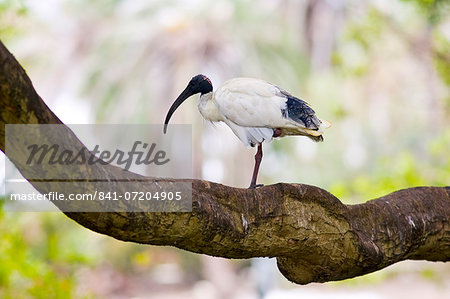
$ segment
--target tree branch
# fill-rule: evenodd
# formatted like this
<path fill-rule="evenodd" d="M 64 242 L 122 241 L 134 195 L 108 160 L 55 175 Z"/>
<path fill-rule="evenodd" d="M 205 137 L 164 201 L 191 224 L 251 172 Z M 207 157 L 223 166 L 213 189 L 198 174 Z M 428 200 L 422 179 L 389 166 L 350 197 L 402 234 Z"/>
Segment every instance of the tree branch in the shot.
<path fill-rule="evenodd" d="M 86 228 L 121 240 L 148 244 L 173 246 L 193 252 L 229 258 L 276 257 L 279 269 L 287 279 L 300 284 L 346 279 L 375 271 L 402 260 L 410 259 L 436 261 L 450 261 L 450 187 L 422 187 L 405 189 L 359 205 L 344 205 L 330 193 L 317 187 L 299 184 L 276 184 L 252 190 L 235 188 L 200 180 L 178 180 L 150 178 L 162 185 L 181 181 L 192 182 L 193 211 L 188 213 L 99 213 L 69 212 L 65 214 Z M 5 152 L 5 124 L 61 124 L 60 120 L 52 113 L 35 91 L 28 76 L 5 46 L 0 41 L 0 149 Z M 123 170 L 114 166 L 94 164 L 80 166 L 80 171 L 105 172 L 113 179 L 123 174 Z M 24 160 L 23 150 L 19 145 L 9 157 L 23 174 L 27 174 L 27 167 Z M 84 147 L 74 134 L 68 134 L 64 144 L 68 147 Z M 91 190 L 92 184 L 85 182 L 71 187 L 78 192 Z M 45 193 L 50 190 L 45 183 L 31 182 L 39 191 Z M 126 177 L 131 181 L 145 179 L 142 176 L 129 172 Z M 63 177 L 71 177 L 65 167 L 55 170 Z M 110 188 L 123 189 L 120 183 Z M 68 192 L 67 187 L 61 188 L 60 192 Z M 58 208 L 64 208 L 63 204 L 56 202 Z M 143 184 L 142 191 L 149 187 Z"/>

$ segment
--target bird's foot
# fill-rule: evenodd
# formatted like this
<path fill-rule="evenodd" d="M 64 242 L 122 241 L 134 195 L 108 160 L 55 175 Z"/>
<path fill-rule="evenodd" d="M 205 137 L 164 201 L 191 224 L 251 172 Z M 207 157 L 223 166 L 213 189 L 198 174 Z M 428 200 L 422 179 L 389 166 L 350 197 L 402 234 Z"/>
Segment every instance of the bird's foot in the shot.
<path fill-rule="evenodd" d="M 250 185 L 248 189 L 255 189 L 261 187 L 265 186 L 263 185 L 265 184 L 257 184 L 253 185 Z"/>

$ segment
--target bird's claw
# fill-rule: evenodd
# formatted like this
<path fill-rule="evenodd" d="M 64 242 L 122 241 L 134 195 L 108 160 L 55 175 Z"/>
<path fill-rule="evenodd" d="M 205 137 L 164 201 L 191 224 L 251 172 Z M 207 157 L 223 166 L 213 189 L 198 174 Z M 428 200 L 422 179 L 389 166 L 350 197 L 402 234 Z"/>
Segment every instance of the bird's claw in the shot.
<path fill-rule="evenodd" d="M 265 184 L 258 184 L 254 185 L 250 185 L 248 189 L 255 189 L 261 187 L 265 186 L 263 185 Z"/>

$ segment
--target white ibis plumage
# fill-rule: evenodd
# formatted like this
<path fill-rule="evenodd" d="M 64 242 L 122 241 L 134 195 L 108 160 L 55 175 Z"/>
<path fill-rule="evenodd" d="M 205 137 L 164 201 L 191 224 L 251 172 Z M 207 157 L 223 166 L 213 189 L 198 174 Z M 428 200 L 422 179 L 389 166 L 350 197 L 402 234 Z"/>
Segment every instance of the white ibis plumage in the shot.
<path fill-rule="evenodd" d="M 247 146 L 258 146 L 257 152 L 255 156 L 255 164 L 250 188 L 255 188 L 259 168 L 262 158 L 262 141 L 269 141 L 276 137 L 281 137 L 289 135 L 299 135 L 306 136 L 317 142 L 323 141 L 323 129 L 329 127 L 330 123 L 317 117 L 313 109 L 304 101 L 295 97 L 278 87 L 262 80 L 250 78 L 235 78 L 226 82 L 214 92 L 211 81 L 205 75 L 197 75 L 191 79 L 188 85 L 171 106 L 165 119 L 164 126 L 164 133 L 166 133 L 168 123 L 173 113 L 186 99 L 195 94 L 200 93 L 198 108 L 203 117 L 209 121 L 226 123 L 237 137 Z"/>

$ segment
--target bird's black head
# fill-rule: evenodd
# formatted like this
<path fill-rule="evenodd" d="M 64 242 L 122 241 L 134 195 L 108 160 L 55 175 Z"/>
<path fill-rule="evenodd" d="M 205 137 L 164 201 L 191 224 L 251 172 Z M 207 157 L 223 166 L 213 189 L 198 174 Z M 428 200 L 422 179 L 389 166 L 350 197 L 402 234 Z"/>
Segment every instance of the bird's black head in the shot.
<path fill-rule="evenodd" d="M 172 115 L 175 111 L 186 99 L 195 94 L 199 93 L 202 95 L 212 92 L 213 88 L 210 79 L 203 75 L 199 74 L 191 79 L 188 85 L 182 93 L 178 97 L 172 105 L 169 110 L 166 117 L 164 124 L 164 133 L 166 133 L 168 123 Z"/>
<path fill-rule="evenodd" d="M 211 82 L 210 79 L 205 76 L 201 74 L 194 76 L 190 81 L 188 87 L 192 88 L 191 89 L 192 94 L 201 93 L 201 95 L 206 94 L 213 91 L 213 87 Z"/>

